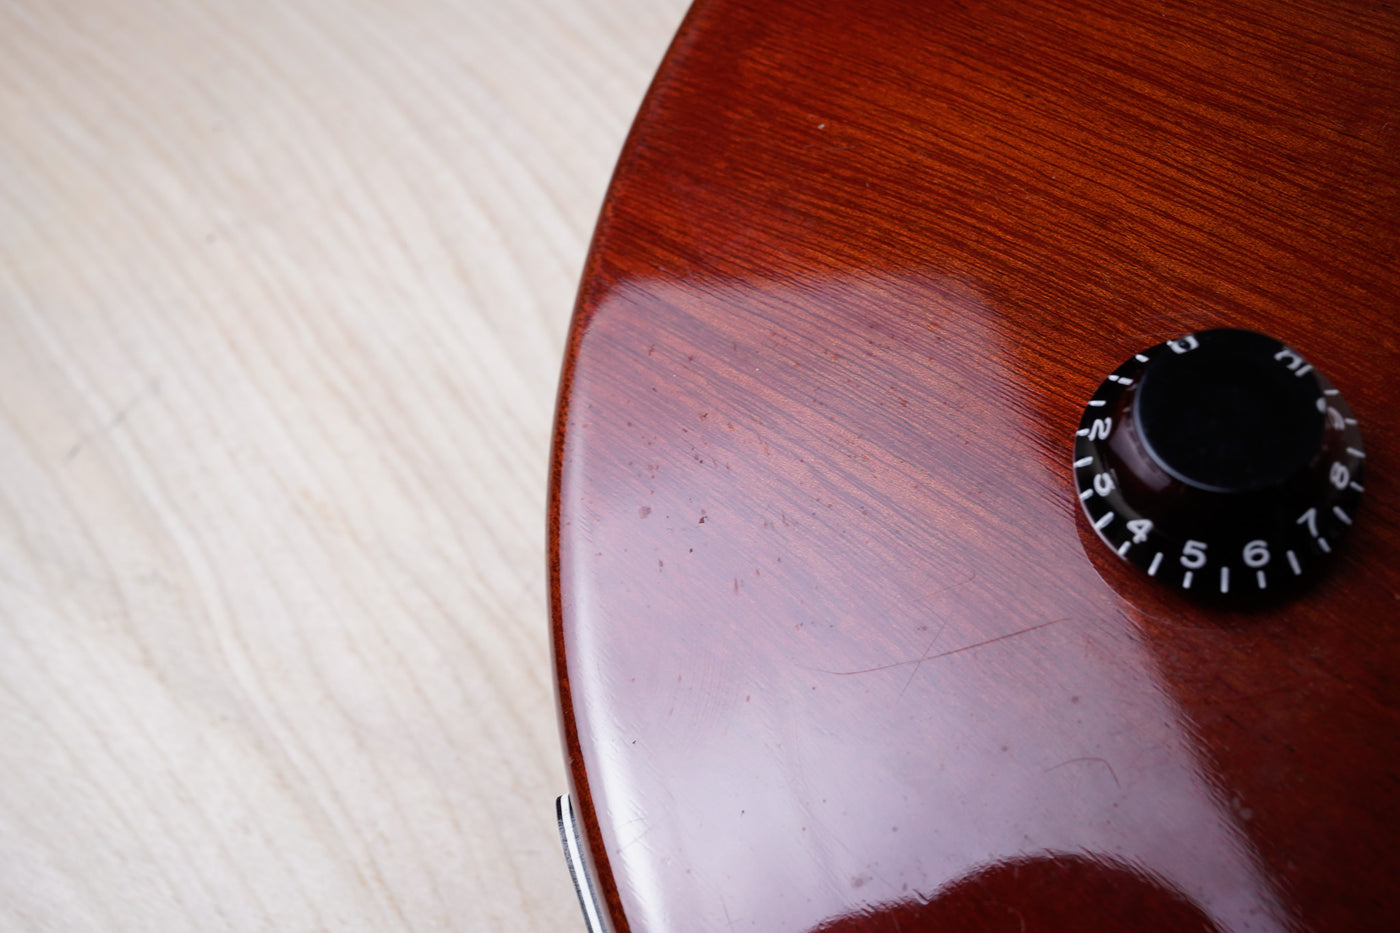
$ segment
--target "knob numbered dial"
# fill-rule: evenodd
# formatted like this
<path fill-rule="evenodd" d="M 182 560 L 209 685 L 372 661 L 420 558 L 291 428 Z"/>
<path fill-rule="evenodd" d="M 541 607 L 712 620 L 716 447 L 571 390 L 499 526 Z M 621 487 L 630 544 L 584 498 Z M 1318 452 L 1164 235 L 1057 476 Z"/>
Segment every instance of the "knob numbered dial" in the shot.
<path fill-rule="evenodd" d="M 1220 329 L 1198 332 L 1140 351 L 1110 374 L 1087 404 L 1074 444 L 1073 473 L 1082 507 L 1099 538 L 1114 552 L 1160 582 L 1201 596 L 1240 599 L 1277 594 L 1311 575 L 1353 524 L 1360 499 L 1365 455 L 1357 422 L 1336 388 L 1295 350 L 1265 335 L 1243 330 Z"/>

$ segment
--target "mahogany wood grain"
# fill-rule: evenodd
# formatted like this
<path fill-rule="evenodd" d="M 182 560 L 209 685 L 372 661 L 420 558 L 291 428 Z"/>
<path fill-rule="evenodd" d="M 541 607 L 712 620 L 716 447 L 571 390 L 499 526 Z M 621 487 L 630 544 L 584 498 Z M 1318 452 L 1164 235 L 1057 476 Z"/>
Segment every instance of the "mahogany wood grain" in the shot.
<path fill-rule="evenodd" d="M 618 930 L 1150 929 L 1377 930 L 1399 927 L 1400 710 L 1395 629 L 1400 600 L 1395 402 L 1400 390 L 1400 13 L 1365 3 L 919 3 L 894 0 L 710 0 L 693 8 L 647 98 L 614 178 L 582 284 L 560 390 L 550 510 L 554 642 L 568 760 L 591 855 Z M 1366 496 L 1351 539 L 1316 586 L 1265 611 L 1232 611 L 1177 599 L 1104 552 L 1081 516 L 1069 473 L 1069 450 L 1082 405 L 1105 374 L 1138 348 L 1214 325 L 1256 328 L 1298 347 L 1340 387 L 1360 419 L 1368 450 Z"/>

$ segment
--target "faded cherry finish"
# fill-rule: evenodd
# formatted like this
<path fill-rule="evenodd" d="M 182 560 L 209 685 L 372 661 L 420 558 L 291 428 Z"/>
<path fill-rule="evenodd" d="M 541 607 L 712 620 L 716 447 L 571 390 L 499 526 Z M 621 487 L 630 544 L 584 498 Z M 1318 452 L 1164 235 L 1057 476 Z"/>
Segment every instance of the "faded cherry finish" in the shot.
<path fill-rule="evenodd" d="M 693 9 L 643 107 L 605 207 L 577 308 L 560 397 L 551 510 L 555 648 L 573 790 L 616 927 L 641 931 L 999 929 L 1371 930 L 1400 928 L 1400 757 L 1396 401 L 1400 396 L 1400 20 L 1368 4 L 965 3 L 874 0 L 712 0 Z M 1161 592 L 1103 551 L 1080 515 L 1067 462 L 1081 407 L 1105 374 L 1138 347 L 1215 325 L 1257 328 L 1298 347 L 1341 388 L 1360 419 L 1368 448 L 1367 492 L 1352 536 L 1319 583 L 1289 602 L 1250 613 L 1201 607 Z"/>

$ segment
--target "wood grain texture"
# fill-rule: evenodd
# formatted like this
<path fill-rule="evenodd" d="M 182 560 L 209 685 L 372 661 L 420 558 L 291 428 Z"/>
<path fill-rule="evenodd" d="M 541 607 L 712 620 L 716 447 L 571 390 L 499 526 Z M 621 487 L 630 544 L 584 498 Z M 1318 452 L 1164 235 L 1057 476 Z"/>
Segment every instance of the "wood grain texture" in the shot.
<path fill-rule="evenodd" d="M 1399 487 L 1400 387 L 1400 18 L 1384 5 L 1244 0 L 1230 4 L 709 0 L 694 8 L 644 107 L 609 196 L 570 335 L 554 465 L 556 649 L 579 805 L 620 931 L 1034 929 L 1388 930 L 1400 925 L 1395 838 L 1400 829 Z M 1349 542 L 1314 588 L 1259 612 L 1213 608 L 1170 594 L 1105 552 L 1080 512 L 1069 461 L 1083 406 L 1103 378 L 1137 350 L 1187 332 L 1225 325 L 1263 330 L 1299 348 L 1346 394 L 1367 439 L 1366 495 Z"/>
<path fill-rule="evenodd" d="M 566 322 L 589 232 L 628 123 L 683 10 L 679 0 L 283 3 L 75 2 L 0 6 L 0 772 L 0 927 L 9 930 L 566 930 L 581 925 L 553 824 L 553 797 L 565 788 L 547 655 L 543 523 L 547 443 Z"/>

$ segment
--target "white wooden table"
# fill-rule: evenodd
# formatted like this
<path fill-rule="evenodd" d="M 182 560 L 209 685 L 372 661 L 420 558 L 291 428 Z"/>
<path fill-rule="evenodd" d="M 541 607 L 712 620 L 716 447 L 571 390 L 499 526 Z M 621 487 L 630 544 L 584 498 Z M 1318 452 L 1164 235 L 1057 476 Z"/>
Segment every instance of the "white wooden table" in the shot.
<path fill-rule="evenodd" d="M 543 515 L 551 415 L 562 346 L 587 240 L 627 126 L 683 12 L 683 0 L 241 0 L 18 0 L 0 5 L 0 930 L 581 930 L 553 821 L 553 797 L 565 787 L 549 660 Z"/>

